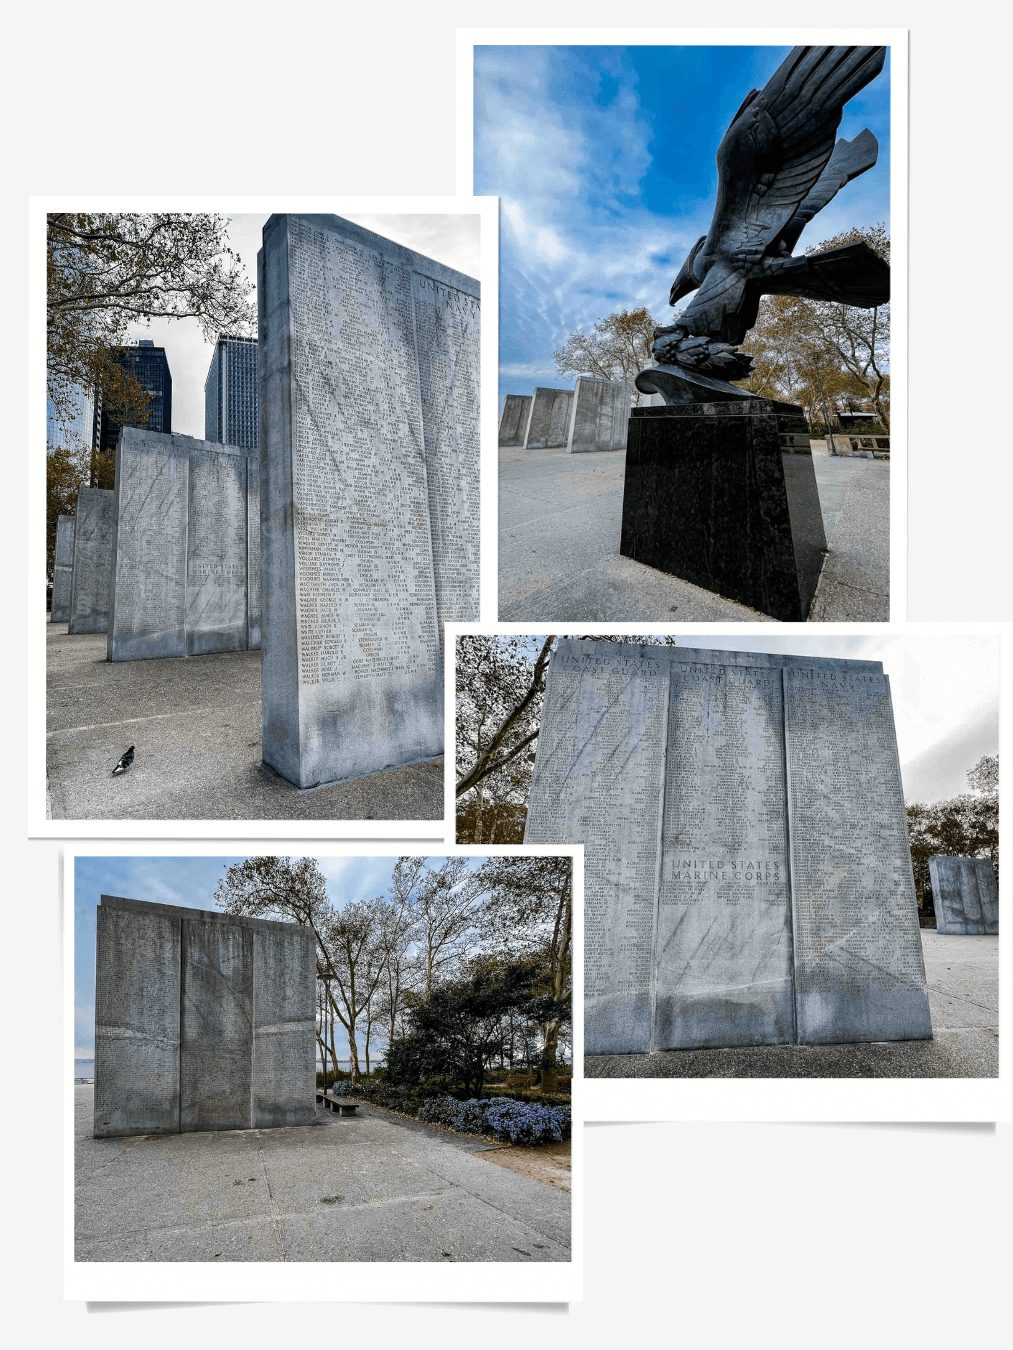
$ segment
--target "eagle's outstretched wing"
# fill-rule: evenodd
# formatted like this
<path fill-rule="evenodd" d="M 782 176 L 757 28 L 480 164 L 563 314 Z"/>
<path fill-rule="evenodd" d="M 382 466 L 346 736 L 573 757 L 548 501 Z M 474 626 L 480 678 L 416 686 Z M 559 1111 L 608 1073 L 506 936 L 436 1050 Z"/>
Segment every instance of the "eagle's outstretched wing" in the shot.
<path fill-rule="evenodd" d="M 722 140 L 717 155 L 719 182 L 714 218 L 696 264 L 697 274 L 704 273 L 700 290 L 679 318 L 680 325 L 693 334 L 724 332 L 725 318 L 737 312 L 749 270 L 779 243 L 779 238 L 816 185 L 831 158 L 844 104 L 880 73 L 885 59 L 885 47 L 795 47 L 761 91 L 751 90 Z M 742 340 L 729 332 L 725 340 Z"/>

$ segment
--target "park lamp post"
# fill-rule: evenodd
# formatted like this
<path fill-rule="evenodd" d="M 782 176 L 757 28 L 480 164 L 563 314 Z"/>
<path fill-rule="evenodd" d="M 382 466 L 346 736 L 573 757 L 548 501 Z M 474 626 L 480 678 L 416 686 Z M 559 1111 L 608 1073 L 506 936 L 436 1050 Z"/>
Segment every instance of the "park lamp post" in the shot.
<path fill-rule="evenodd" d="M 324 985 L 323 1032 L 323 1051 L 322 1055 L 323 1077 L 323 1092 L 327 1091 L 326 1076 L 326 1069 L 328 1054 L 328 1048 L 330 1043 L 328 1035 L 328 1019 L 330 1011 L 330 1004 L 329 987 L 330 981 L 334 976 L 332 971 L 321 975 L 321 979 Z M 333 1016 L 330 1016 L 330 1026 L 333 1027 Z M 334 1066 L 332 1057 L 332 1072 Z"/>

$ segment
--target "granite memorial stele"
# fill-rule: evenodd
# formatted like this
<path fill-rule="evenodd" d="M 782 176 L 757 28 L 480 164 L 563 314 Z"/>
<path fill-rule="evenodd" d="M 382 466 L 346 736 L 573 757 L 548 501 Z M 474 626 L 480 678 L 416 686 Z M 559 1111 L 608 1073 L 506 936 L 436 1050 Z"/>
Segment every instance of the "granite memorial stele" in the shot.
<path fill-rule="evenodd" d="M 531 396 L 523 442 L 524 450 L 559 448 L 566 446 L 574 391 L 545 387 L 536 387 Z"/>
<path fill-rule="evenodd" d="M 95 1022 L 94 1136 L 99 1137 L 268 1128 L 312 1124 L 315 1118 L 316 948 L 312 930 L 304 926 L 103 895 L 97 908 Z"/>
<path fill-rule="evenodd" d="M 72 588 L 75 516 L 68 515 L 58 515 L 54 556 L 54 572 L 51 608 L 51 622 L 69 622 Z"/>
<path fill-rule="evenodd" d="M 258 452 L 190 437 L 127 427 L 121 431 L 117 444 L 110 608 L 106 656 L 112 661 L 200 655 L 260 648 L 260 508 Z"/>
<path fill-rule="evenodd" d="M 582 843 L 585 850 L 585 1054 L 615 1054 L 711 1047 L 923 1039 L 932 1036 L 889 683 L 879 662 L 560 639 L 548 673 L 524 843 Z"/>
<path fill-rule="evenodd" d="M 273 215 L 265 225 L 258 264 L 263 582 L 263 758 L 266 766 L 297 787 L 309 789 L 443 754 L 443 623 L 479 618 L 479 366 L 480 306 L 478 281 L 335 215 Z"/>
<path fill-rule="evenodd" d="M 506 395 L 499 425 L 498 440 L 499 446 L 523 446 L 532 400 L 531 396 Z"/>
<path fill-rule="evenodd" d="M 107 633 L 111 599 L 111 571 L 115 517 L 114 494 L 111 490 L 81 487 L 78 492 L 73 535 L 73 561 L 71 575 L 68 633 L 72 635 Z"/>
<path fill-rule="evenodd" d="M 879 143 L 868 128 L 850 141 L 835 138 L 845 104 L 881 72 L 886 47 L 806 46 L 794 48 L 762 90 L 750 90 L 717 148 L 718 196 L 709 232 L 695 243 L 670 290 L 671 305 L 696 292 L 669 326 L 656 329 L 652 352 L 656 363 L 635 377 L 640 391 L 661 394 L 667 406 L 633 409 L 630 417 L 620 553 L 785 621 L 807 620 L 826 552 L 826 540 L 805 415 L 801 407 L 755 396 L 731 382 L 749 377 L 753 360 L 738 348 L 756 321 L 763 294 L 790 295 L 873 309 L 889 300 L 889 265 L 862 241 L 819 253 L 792 256 L 804 228 L 844 185 L 876 164 Z"/>
<path fill-rule="evenodd" d="M 995 871 L 992 861 L 987 858 L 948 856 L 931 856 L 928 861 L 937 932 L 944 935 L 998 935 L 998 900 Z"/>

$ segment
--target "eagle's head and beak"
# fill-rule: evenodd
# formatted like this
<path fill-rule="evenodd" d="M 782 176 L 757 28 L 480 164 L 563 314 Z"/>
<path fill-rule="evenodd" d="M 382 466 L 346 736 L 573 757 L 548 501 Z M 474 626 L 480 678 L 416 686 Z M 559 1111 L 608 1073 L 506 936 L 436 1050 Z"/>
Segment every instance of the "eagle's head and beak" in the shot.
<path fill-rule="evenodd" d="M 670 291 L 669 304 L 673 306 L 683 297 L 699 287 L 703 280 L 702 272 L 698 275 L 695 268 L 695 264 L 707 236 L 701 236 L 691 250 L 673 283 Z"/>

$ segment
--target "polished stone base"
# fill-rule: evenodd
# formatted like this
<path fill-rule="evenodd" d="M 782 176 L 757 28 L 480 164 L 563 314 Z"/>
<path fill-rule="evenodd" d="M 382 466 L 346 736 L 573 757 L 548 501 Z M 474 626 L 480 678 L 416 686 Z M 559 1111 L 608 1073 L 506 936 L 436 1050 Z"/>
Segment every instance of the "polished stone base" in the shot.
<path fill-rule="evenodd" d="M 801 408 L 771 400 L 758 400 L 633 409 L 630 417 L 620 553 L 642 564 L 671 574 L 784 621 L 806 620 L 826 552 L 826 540 L 805 420 Z"/>

